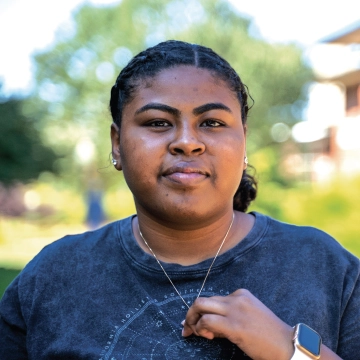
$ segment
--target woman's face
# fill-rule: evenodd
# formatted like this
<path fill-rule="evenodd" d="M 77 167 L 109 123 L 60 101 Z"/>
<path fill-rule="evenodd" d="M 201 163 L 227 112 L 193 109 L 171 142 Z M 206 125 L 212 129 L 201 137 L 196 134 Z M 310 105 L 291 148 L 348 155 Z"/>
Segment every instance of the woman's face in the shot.
<path fill-rule="evenodd" d="M 187 66 L 177 66 L 160 72 L 157 76 L 143 81 L 137 88 L 132 101 L 125 106 L 123 113 L 120 134 L 116 125 L 112 126 L 113 155 L 118 161 L 128 185 L 133 194 L 138 213 L 142 212 L 153 218 L 174 222 L 195 222 L 205 217 L 209 218 L 232 210 L 233 197 L 239 185 L 244 168 L 245 144 L 245 136 L 241 116 L 241 108 L 236 96 L 223 81 L 211 74 L 208 70 Z"/>

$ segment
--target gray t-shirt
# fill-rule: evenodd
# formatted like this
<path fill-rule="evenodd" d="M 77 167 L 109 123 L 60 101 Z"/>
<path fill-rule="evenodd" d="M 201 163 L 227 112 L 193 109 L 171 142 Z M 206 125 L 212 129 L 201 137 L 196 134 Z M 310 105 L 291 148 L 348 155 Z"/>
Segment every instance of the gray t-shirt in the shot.
<path fill-rule="evenodd" d="M 181 335 L 181 322 L 185 317 L 187 309 L 152 256 L 143 252 L 136 242 L 131 229 L 131 218 L 126 218 L 92 232 L 66 237 L 44 248 L 25 268 L 8 288 L 0 305 L 0 359 L 91 359 L 112 360 L 129 359 L 133 360 L 168 359 L 249 359 L 241 350 L 225 339 L 208 340 L 194 336 L 184 339 Z M 253 213 L 256 217 L 255 225 L 248 235 L 234 248 L 219 256 L 213 267 L 201 296 L 227 295 L 240 288 L 248 289 L 280 318 L 292 327 L 302 321 L 321 334 L 324 343 L 345 360 L 360 359 L 360 304 L 359 259 L 352 255 L 327 234 L 311 227 L 299 227 L 282 223 L 258 213 Z M 194 301 L 211 262 L 211 258 L 196 265 L 186 266 L 163 263 L 165 269 L 186 301 L 190 304 Z"/>

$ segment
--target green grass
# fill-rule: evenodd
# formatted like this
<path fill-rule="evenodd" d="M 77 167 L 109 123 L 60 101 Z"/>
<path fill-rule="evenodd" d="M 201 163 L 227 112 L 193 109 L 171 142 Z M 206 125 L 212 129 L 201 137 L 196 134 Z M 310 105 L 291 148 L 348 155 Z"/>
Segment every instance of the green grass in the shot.
<path fill-rule="evenodd" d="M 19 274 L 20 270 L 12 270 L 8 269 L 0 268 L 0 298 L 2 297 L 4 292 L 7 287 L 15 277 Z"/>

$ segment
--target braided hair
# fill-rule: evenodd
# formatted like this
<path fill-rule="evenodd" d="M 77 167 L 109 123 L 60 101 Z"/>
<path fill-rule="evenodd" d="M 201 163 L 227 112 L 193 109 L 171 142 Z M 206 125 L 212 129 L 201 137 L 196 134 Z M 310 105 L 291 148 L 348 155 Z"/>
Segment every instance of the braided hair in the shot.
<path fill-rule="evenodd" d="M 142 80 L 156 76 L 162 70 L 177 66 L 186 65 L 208 70 L 228 85 L 229 89 L 236 94 L 241 107 L 242 124 L 246 125 L 249 108 L 248 103 L 249 92 L 247 88 L 238 75 L 228 62 L 209 48 L 200 45 L 192 44 L 180 41 L 171 40 L 160 43 L 141 52 L 132 59 L 125 68 L 123 68 L 116 80 L 115 85 L 111 88 L 110 109 L 113 121 L 119 128 L 121 127 L 122 113 L 125 106 L 132 101 L 135 92 Z M 253 176 L 249 174 L 244 170 L 240 184 L 234 196 L 233 203 L 234 210 L 245 212 L 251 201 L 255 199 L 257 191 L 257 183 Z"/>

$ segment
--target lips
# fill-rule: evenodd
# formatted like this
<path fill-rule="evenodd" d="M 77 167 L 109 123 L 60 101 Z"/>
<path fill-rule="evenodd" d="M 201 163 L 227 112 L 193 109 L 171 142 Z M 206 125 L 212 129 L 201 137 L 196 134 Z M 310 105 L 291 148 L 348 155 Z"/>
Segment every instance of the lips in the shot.
<path fill-rule="evenodd" d="M 194 185 L 200 182 L 209 177 L 210 174 L 204 169 L 200 167 L 196 166 L 196 164 L 183 163 L 179 163 L 175 165 L 168 168 L 164 171 L 163 176 L 167 179 L 173 182 L 183 185 Z"/>

